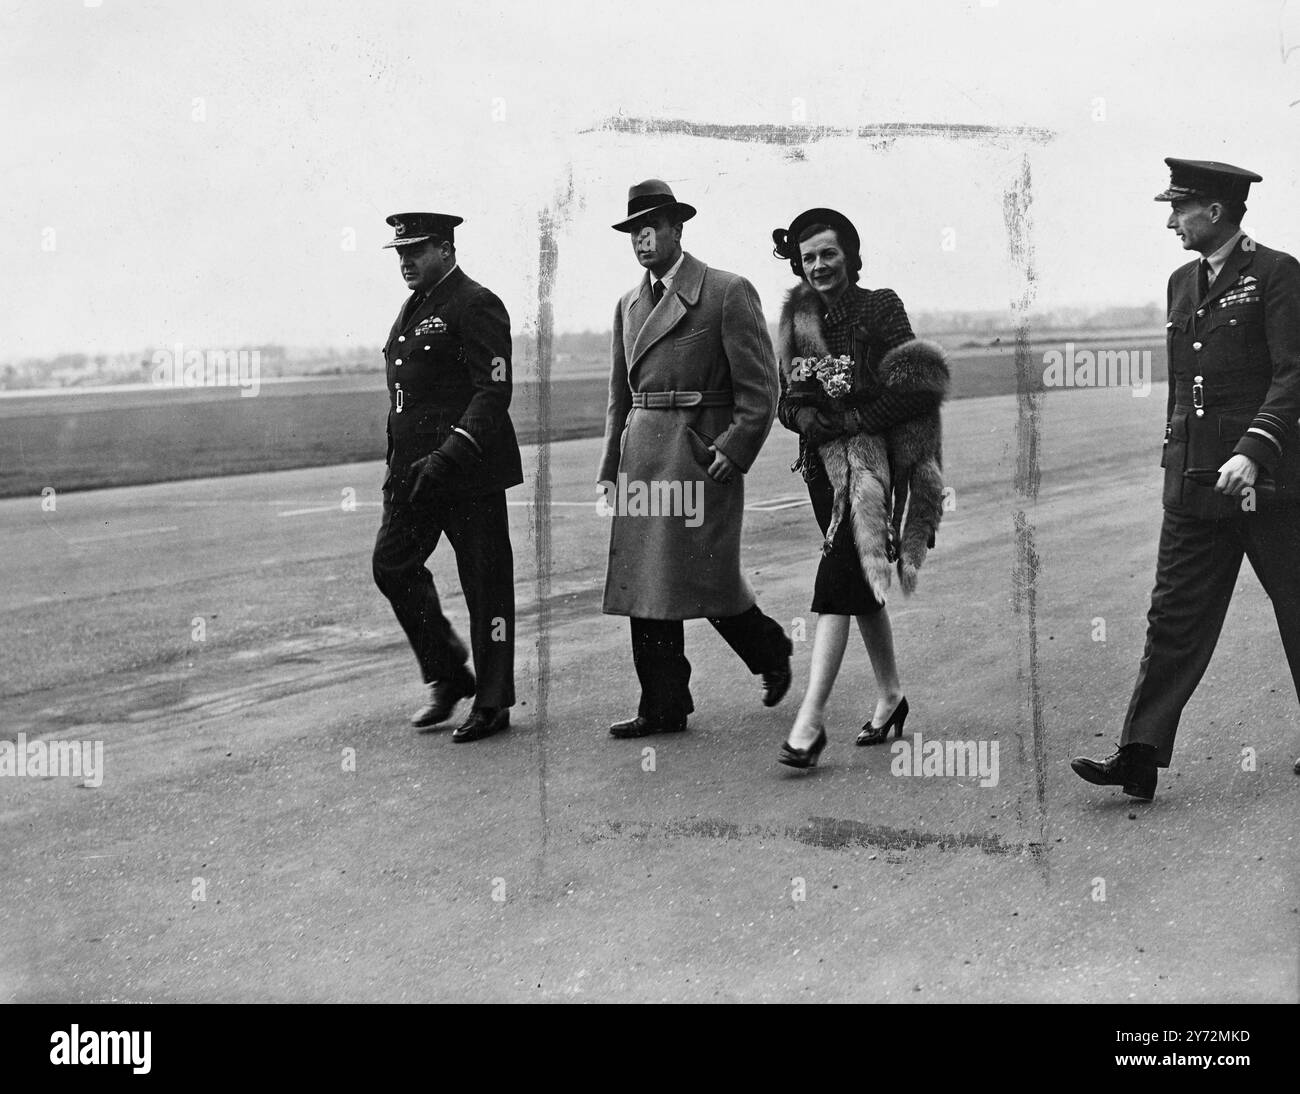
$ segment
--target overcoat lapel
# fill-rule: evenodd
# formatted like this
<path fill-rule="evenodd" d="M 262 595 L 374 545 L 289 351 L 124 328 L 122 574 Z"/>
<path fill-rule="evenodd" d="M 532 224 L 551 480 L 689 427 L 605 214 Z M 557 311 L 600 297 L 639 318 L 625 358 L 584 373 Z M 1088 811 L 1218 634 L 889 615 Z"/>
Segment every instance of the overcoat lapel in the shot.
<path fill-rule="evenodd" d="M 637 338 L 645 324 L 654 306 L 650 288 L 651 284 L 650 274 L 642 280 L 640 293 L 630 306 L 624 322 L 623 330 L 625 359 L 629 362 L 629 371 Z"/>
<path fill-rule="evenodd" d="M 672 289 L 650 313 L 634 339 L 632 353 L 629 359 L 629 375 L 649 349 L 664 337 L 685 317 L 688 306 L 694 306 L 698 301 L 706 266 L 687 253 L 673 281 Z M 638 300 L 637 307 L 650 303 L 648 277 L 643 294 Z"/>

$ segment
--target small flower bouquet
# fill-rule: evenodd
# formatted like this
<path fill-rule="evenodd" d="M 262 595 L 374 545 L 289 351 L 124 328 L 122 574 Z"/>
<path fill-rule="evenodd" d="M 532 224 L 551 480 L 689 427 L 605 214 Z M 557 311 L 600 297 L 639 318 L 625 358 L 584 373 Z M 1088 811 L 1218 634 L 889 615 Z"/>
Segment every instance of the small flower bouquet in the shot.
<path fill-rule="evenodd" d="M 843 398 L 851 392 L 853 387 L 853 361 L 849 355 L 832 356 L 827 355 L 819 358 L 796 358 L 790 374 L 791 383 L 801 385 L 801 394 L 807 396 L 816 392 L 814 385 L 819 385 L 822 392 L 832 399 Z"/>

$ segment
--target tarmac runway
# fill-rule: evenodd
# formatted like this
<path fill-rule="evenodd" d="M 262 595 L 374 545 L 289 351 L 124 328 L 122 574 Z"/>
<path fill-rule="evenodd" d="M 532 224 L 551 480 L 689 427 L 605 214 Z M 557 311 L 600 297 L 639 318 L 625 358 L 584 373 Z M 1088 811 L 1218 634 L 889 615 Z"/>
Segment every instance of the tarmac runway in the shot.
<path fill-rule="evenodd" d="M 102 783 L 66 776 L 0 777 L 0 1000 L 83 1001 L 1296 1001 L 1298 704 L 1267 599 L 1246 565 L 1213 664 L 1183 720 L 1174 760 L 1150 806 L 1076 779 L 1067 758 L 1112 751 L 1140 657 L 1155 558 L 1165 386 L 1142 399 L 1124 389 L 1054 392 L 1043 398 L 1035 452 L 1037 496 L 1017 431 L 1023 409 L 1012 396 L 965 399 L 946 409 L 944 455 L 954 497 L 914 597 L 890 599 L 910 717 L 905 738 L 998 744 L 999 777 L 894 775 L 890 749 L 851 745 L 875 698 L 865 654 L 855 636 L 832 702 L 829 746 L 817 771 L 799 774 L 774 762 L 804 686 L 814 619 L 808 609 L 820 538 L 792 463 L 796 439 L 778 426 L 748 477 L 744 563 L 763 607 L 798 635 L 792 694 L 775 710 L 760 706 L 758 684 L 703 620 L 686 626 L 697 712 L 683 735 L 614 741 L 605 728 L 636 707 L 627 621 L 600 614 L 608 527 L 593 505 L 597 440 L 527 449 L 526 485 L 510 492 L 519 616 L 518 695 L 511 732 L 466 746 L 406 724 L 422 695 L 412 654 L 369 573 L 383 467 L 372 463 L 62 494 L 50 513 L 33 497 L 0 501 L 0 738 L 103 742 Z M 466 618 L 447 545 L 430 562 L 454 623 Z"/>

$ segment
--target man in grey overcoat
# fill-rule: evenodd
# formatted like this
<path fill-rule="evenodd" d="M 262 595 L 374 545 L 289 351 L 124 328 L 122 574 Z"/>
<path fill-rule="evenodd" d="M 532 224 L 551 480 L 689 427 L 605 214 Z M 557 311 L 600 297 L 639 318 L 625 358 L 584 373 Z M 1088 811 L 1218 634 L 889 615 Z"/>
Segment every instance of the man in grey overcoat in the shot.
<path fill-rule="evenodd" d="M 745 278 L 709 267 L 681 249 L 682 226 L 697 210 L 676 200 L 667 183 L 649 179 L 630 188 L 626 219 L 612 227 L 630 236 L 635 254 L 648 275 L 619 301 L 614 318 L 611 373 L 604 450 L 598 477 L 612 525 L 603 612 L 630 616 L 633 656 L 641 690 L 637 716 L 609 727 L 616 738 L 684 730 L 694 706 L 689 686 L 691 667 L 684 653 L 684 619 L 707 618 L 763 684 L 763 703 L 773 707 L 789 689 L 791 643 L 780 625 L 760 610 L 739 563 L 744 506 L 744 478 L 768 434 L 774 416 L 778 387 L 775 358 L 757 292 Z"/>

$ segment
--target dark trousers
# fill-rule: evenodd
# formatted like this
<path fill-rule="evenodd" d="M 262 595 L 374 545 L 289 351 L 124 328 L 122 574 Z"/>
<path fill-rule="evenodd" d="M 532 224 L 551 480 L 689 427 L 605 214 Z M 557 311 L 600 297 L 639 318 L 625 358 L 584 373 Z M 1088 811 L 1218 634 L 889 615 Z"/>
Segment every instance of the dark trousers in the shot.
<path fill-rule="evenodd" d="M 445 531 L 456 557 L 458 571 L 470 618 L 470 640 L 477 683 L 475 706 L 491 708 L 511 707 L 515 701 L 513 667 L 515 638 L 513 561 L 504 491 L 463 498 L 441 498 L 428 503 L 412 504 L 396 501 L 385 490 L 383 516 L 373 554 L 373 578 L 390 603 L 413 648 L 425 682 L 449 679 L 467 660 L 467 651 L 443 612 L 431 575 L 425 564 Z"/>
<path fill-rule="evenodd" d="M 694 707 L 689 685 L 691 666 L 684 653 L 684 626 L 682 620 L 656 620 L 631 617 L 633 659 L 641 688 L 638 715 L 651 718 L 676 718 L 692 713 Z M 736 616 L 708 619 L 711 624 L 738 655 L 753 674 L 783 669 L 794 646 L 779 624 L 755 606 Z"/>
<path fill-rule="evenodd" d="M 1168 767 L 1181 712 L 1203 676 L 1217 642 L 1238 575 L 1243 553 L 1249 560 L 1273 606 L 1294 685 L 1300 690 L 1300 506 L 1279 506 L 1218 520 L 1202 520 L 1168 509 L 1164 513 L 1145 649 L 1123 728 L 1120 744 L 1143 743 L 1155 747 L 1157 766 Z"/>

